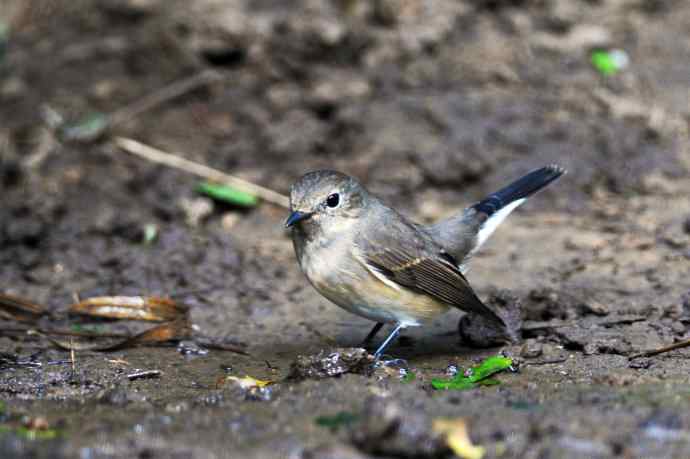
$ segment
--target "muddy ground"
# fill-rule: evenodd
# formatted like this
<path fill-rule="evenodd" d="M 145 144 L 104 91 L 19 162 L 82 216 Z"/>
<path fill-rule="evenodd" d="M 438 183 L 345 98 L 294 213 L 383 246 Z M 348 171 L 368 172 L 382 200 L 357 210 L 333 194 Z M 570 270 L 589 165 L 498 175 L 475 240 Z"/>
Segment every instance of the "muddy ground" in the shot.
<path fill-rule="evenodd" d="M 131 348 L 108 352 L 77 351 L 72 367 L 70 354 L 39 338 L 2 332 L 0 457 L 150 457 L 337 458 L 451 456 L 429 427 L 435 417 L 465 417 L 473 443 L 486 447 L 486 457 L 690 457 L 690 348 L 632 361 L 629 356 L 690 337 L 690 155 L 688 151 L 690 31 L 690 4 L 671 0 L 489 0 L 267 1 L 1 1 L 0 28 L 0 289 L 63 313 L 76 295 L 171 295 L 188 305 L 197 332 L 224 342 L 245 342 L 247 355 L 217 350 L 195 356 L 172 346 Z M 431 221 L 463 207 L 530 169 L 555 161 L 568 169 L 568 175 L 514 213 L 472 264 L 468 277 L 483 299 L 502 291 L 521 302 L 525 322 L 521 344 L 489 349 L 470 349 L 458 336 L 459 311 L 448 314 L 429 327 L 406 331 L 390 353 L 406 360 L 417 379 L 404 383 L 395 370 L 302 381 L 285 380 L 296 357 L 335 347 L 358 346 L 371 325 L 321 299 L 300 273 L 283 223 L 285 210 L 267 203 L 249 211 L 216 204 L 210 213 L 194 219 L 189 204 L 209 204 L 195 192 L 196 178 L 128 155 L 112 144 L 115 135 L 134 138 L 283 192 L 305 171 L 328 166 L 356 175 L 374 192 L 419 221 Z M 93 142 L 61 142 L 45 125 L 45 105 L 76 122 L 89 113 L 110 113 L 172 82 L 212 67 L 222 79 L 119 124 Z M 500 374 L 501 385 L 464 392 L 432 390 L 429 382 L 453 365 L 465 368 L 501 351 L 520 360 L 520 372 Z M 588 56 L 596 48 L 625 50 L 630 64 L 614 75 L 604 77 L 592 67 Z M 244 390 L 219 378 L 246 375 L 277 382 L 263 390 Z M 33 438 L 15 426 L 39 423 L 57 432 L 53 439 Z M 156 224 L 160 231 L 154 244 L 142 243 L 145 225 Z M 347 422 L 328 428 L 316 418 L 340 413 Z M 158 377 L 127 379 L 138 370 L 159 370 Z"/>

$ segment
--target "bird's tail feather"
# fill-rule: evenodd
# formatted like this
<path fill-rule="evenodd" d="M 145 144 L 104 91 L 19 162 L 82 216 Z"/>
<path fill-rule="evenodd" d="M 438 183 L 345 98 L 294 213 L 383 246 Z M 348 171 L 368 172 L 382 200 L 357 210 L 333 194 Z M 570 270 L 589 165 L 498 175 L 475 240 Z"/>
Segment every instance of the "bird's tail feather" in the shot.
<path fill-rule="evenodd" d="M 467 260 L 478 250 L 510 213 L 532 195 L 563 175 L 566 171 L 558 165 L 549 165 L 531 172 L 456 215 L 428 227 L 429 233 L 456 259 L 461 261 L 460 269 L 464 272 Z"/>
<path fill-rule="evenodd" d="M 565 169 L 555 165 L 549 165 L 531 172 L 498 191 L 471 207 L 477 212 L 485 214 L 488 218 L 479 226 L 475 244 L 468 254 L 469 257 L 480 248 L 497 228 L 515 208 L 525 202 L 527 198 L 548 185 L 565 173 Z"/>
<path fill-rule="evenodd" d="M 566 170 L 556 165 L 549 165 L 531 172 L 472 206 L 476 211 L 484 213 L 490 216 L 514 202 L 528 197 L 545 187 L 565 173 Z"/>

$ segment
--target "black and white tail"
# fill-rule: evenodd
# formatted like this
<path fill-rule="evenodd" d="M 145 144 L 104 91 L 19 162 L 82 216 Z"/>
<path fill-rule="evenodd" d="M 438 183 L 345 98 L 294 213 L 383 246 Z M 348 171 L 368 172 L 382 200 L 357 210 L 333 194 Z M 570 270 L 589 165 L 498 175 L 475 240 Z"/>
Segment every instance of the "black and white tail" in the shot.
<path fill-rule="evenodd" d="M 529 197 L 560 177 L 566 172 L 562 167 L 555 165 L 549 165 L 531 172 L 470 207 L 478 213 L 488 217 L 478 228 L 476 243 L 471 252 L 478 250 L 497 228 L 513 210 L 526 201 Z"/>

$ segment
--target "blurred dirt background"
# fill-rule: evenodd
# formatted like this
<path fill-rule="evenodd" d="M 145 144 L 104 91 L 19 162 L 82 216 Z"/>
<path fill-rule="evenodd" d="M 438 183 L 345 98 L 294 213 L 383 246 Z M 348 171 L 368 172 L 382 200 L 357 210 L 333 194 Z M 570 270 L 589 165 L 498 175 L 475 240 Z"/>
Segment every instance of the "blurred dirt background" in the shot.
<path fill-rule="evenodd" d="M 189 306 L 195 328 L 211 338 L 246 343 L 249 355 L 175 347 L 138 348 L 111 352 L 77 351 L 75 367 L 50 363 L 70 360 L 70 354 L 30 337 L 0 336 L 0 422 L 45 423 L 60 434 L 44 440 L 0 428 L 0 457 L 212 457 L 273 458 L 451 457 L 430 429 L 437 416 L 465 417 L 473 442 L 486 447 L 486 457 L 690 457 L 690 348 L 632 361 L 630 355 L 690 338 L 690 161 L 688 134 L 690 118 L 690 5 L 680 0 L 297 0 L 148 0 L 0 1 L 0 292 L 28 298 L 59 313 L 76 295 L 172 295 Z M 514 213 L 474 261 L 468 276 L 482 298 L 505 295 L 523 304 L 525 327 L 520 345 L 482 350 L 465 347 L 456 332 L 460 312 L 449 314 L 430 327 L 407 331 L 390 352 L 406 359 L 418 378 L 405 384 L 394 371 L 299 382 L 283 380 L 297 356 L 337 346 L 358 346 L 371 324 L 334 307 L 313 290 L 299 271 L 283 223 L 286 210 L 266 203 L 249 211 L 216 204 L 195 193 L 196 177 L 131 156 L 113 145 L 114 136 L 130 137 L 285 193 L 303 172 L 333 167 L 358 177 L 369 189 L 417 220 L 431 221 L 460 209 L 531 169 L 554 162 L 568 168 L 569 174 Z M 73 124 L 94 113 L 112 113 L 174 82 L 210 69 L 221 76 L 216 81 L 122 122 L 90 142 L 68 142 L 45 125 L 51 108 Z M 502 375 L 502 385 L 465 392 L 433 392 L 428 379 L 501 350 L 522 361 L 519 373 Z M 623 49 L 629 57 L 627 68 L 605 77 L 590 64 L 595 49 Z M 216 385 L 219 377 L 247 375 L 280 382 L 259 391 Z M 356 421 L 328 429 L 314 419 L 349 412 Z M 160 370 L 158 378 L 126 378 L 137 370 Z M 145 226 L 158 227 L 157 241 L 143 244 Z"/>

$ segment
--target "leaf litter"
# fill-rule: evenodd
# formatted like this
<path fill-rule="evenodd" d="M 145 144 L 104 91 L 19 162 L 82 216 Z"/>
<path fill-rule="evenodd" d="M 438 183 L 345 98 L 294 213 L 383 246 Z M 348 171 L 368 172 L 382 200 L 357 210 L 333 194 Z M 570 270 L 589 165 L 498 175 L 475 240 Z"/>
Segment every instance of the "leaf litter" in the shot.
<path fill-rule="evenodd" d="M 143 345 L 161 344 L 191 338 L 198 338 L 200 345 L 217 349 L 246 354 L 243 343 L 223 343 L 201 336 L 193 336 L 188 307 L 170 298 L 154 296 L 104 296 L 89 298 L 71 305 L 68 309 L 68 313 L 101 320 L 125 320 L 162 322 L 157 325 L 135 334 L 127 333 L 108 333 L 101 323 L 95 324 L 73 323 L 64 328 L 23 327 L 19 328 L 0 328 L 1 332 L 43 337 L 61 349 L 73 351 L 109 351 Z M 20 322 L 29 322 L 34 326 L 41 318 L 51 316 L 44 307 L 27 300 L 9 295 L 0 294 L 0 317 Z"/>
<path fill-rule="evenodd" d="M 44 316 L 46 312 L 42 306 L 12 295 L 0 294 L 0 318 L 24 322 L 34 322 Z"/>

